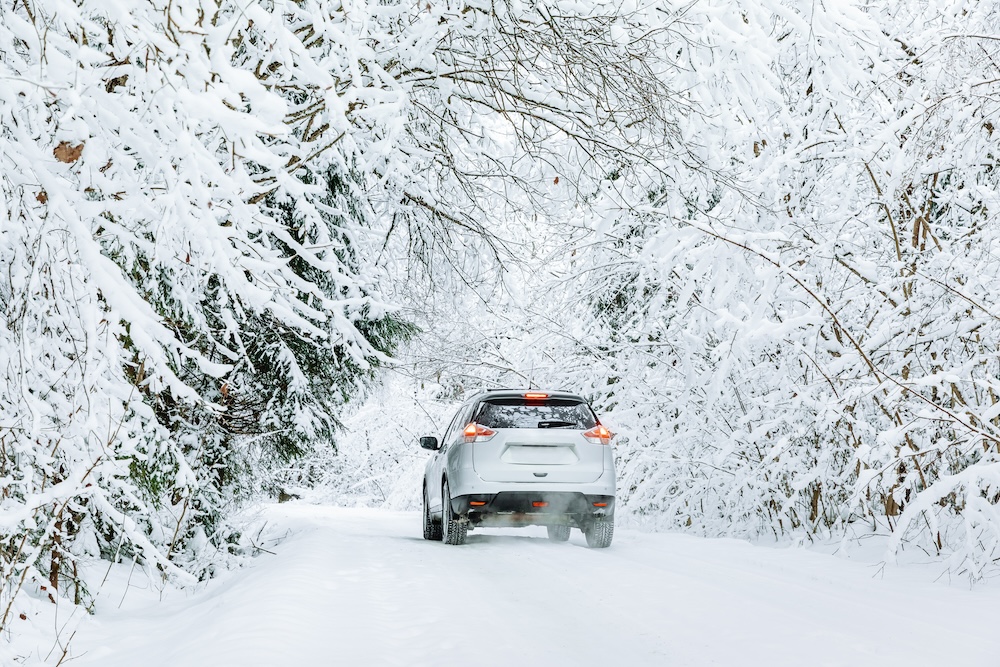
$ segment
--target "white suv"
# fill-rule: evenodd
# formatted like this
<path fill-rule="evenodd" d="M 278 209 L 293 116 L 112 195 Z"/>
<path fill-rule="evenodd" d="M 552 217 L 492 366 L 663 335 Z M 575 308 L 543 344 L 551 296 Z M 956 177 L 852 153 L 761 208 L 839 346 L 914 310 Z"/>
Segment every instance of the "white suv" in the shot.
<path fill-rule="evenodd" d="M 461 404 L 440 441 L 434 435 L 420 438 L 420 446 L 435 452 L 425 467 L 423 494 L 423 535 L 428 540 L 443 540 L 448 544 L 464 544 L 468 530 L 478 526 L 507 526 L 546 525 L 551 540 L 567 541 L 572 527 L 581 528 L 590 547 L 608 547 L 612 541 L 615 498 L 615 476 L 611 440 L 613 436 L 599 421 L 588 403 L 578 395 L 562 392 L 505 389 L 480 392 Z"/>

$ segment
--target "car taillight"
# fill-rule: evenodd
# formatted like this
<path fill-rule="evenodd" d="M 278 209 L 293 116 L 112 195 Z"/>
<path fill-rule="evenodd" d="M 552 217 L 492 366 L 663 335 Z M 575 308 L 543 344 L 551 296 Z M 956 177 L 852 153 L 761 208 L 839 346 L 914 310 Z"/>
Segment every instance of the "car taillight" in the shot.
<path fill-rule="evenodd" d="M 487 441 L 495 435 L 495 431 L 484 426 L 478 424 L 474 422 L 470 422 L 464 429 L 464 439 L 466 443 Z"/>
<path fill-rule="evenodd" d="M 594 428 L 583 433 L 583 436 L 590 442 L 594 444 L 602 444 L 609 445 L 613 435 L 605 426 L 599 424 Z"/>

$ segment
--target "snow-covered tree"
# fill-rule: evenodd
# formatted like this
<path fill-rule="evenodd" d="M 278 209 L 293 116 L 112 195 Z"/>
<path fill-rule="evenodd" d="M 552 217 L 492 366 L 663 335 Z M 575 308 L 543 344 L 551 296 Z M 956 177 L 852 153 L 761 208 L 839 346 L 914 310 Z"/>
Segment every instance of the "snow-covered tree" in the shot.
<path fill-rule="evenodd" d="M 3 380 L 0 384 L 0 475 L 3 479 L 2 624 L 8 623 L 18 591 L 37 578 L 62 591 L 80 556 L 118 557 L 131 553 L 181 580 L 205 572 L 231 537 L 225 518 L 254 452 L 284 456 L 329 440 L 337 409 L 409 329 L 380 300 L 371 249 L 377 245 L 376 221 L 347 165 L 361 150 L 333 152 L 330 134 L 301 122 L 303 107 L 347 94 L 320 61 L 328 50 L 305 32 L 319 6 L 183 2 L 28 2 L 0 3 L 0 182 L 5 204 L 0 225 L 0 297 L 6 322 L 0 334 Z M 312 116 L 337 130 L 360 127 L 339 108 Z"/>

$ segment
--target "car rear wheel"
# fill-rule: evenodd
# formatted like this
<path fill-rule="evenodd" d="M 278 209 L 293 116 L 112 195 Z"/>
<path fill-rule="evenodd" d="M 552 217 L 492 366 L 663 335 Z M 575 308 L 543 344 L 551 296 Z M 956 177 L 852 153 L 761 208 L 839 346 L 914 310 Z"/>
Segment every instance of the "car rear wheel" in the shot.
<path fill-rule="evenodd" d="M 548 538 L 553 541 L 562 542 L 569 540 L 571 528 L 567 525 L 550 525 L 545 528 L 547 528 Z"/>
<path fill-rule="evenodd" d="M 614 531 L 614 525 L 612 520 L 600 519 L 592 521 L 585 526 L 583 530 L 588 547 L 595 548 L 607 548 L 612 542 Z"/>
<path fill-rule="evenodd" d="M 447 480 L 442 485 L 442 538 L 445 543 L 451 545 L 461 545 L 465 543 L 467 535 L 468 523 L 462 520 L 452 512 L 450 491 Z"/>
<path fill-rule="evenodd" d="M 442 541 L 442 527 L 441 523 L 434 522 L 430 512 L 430 507 L 425 488 L 423 495 L 423 536 L 425 540 Z"/>

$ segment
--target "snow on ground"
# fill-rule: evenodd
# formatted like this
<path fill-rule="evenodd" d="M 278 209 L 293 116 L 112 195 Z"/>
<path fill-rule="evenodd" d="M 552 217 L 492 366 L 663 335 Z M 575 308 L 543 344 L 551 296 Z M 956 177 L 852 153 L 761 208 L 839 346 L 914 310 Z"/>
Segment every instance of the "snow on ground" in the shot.
<path fill-rule="evenodd" d="M 264 508 L 268 535 L 279 536 L 249 567 L 225 574 L 194 593 L 174 592 L 158 603 L 154 591 L 128 593 L 124 604 L 118 594 L 99 597 L 98 613 L 80 624 L 65 663 L 76 667 L 275 666 L 350 665 L 469 665 L 780 666 L 1000 665 L 1000 588 L 987 585 L 973 589 L 931 581 L 930 569 L 909 566 L 884 570 L 811 551 L 757 547 L 734 540 L 710 540 L 682 535 L 620 531 L 611 549 L 588 550 L 578 530 L 568 543 L 549 543 L 541 529 L 474 531 L 466 546 L 456 547 L 421 540 L 419 514 L 284 504 Z"/>

